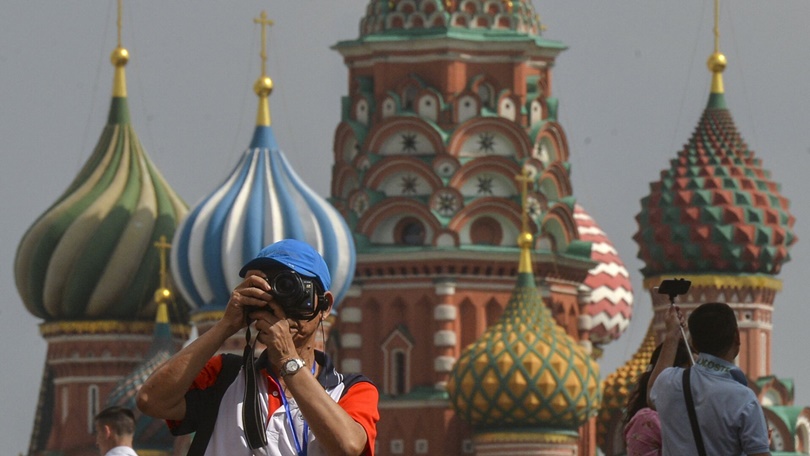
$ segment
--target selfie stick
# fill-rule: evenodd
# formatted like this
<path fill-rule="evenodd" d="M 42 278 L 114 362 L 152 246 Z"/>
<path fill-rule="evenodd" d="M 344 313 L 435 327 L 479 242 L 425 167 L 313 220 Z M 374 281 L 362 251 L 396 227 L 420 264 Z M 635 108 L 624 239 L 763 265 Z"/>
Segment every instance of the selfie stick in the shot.
<path fill-rule="evenodd" d="M 688 355 L 692 365 L 694 365 L 695 361 L 693 357 L 683 325 L 682 326 L 679 321 L 679 327 L 685 344 L 687 348 Z M 670 307 L 674 307 L 675 303 L 674 300 L 676 295 L 672 294 L 669 294 L 670 300 Z"/>

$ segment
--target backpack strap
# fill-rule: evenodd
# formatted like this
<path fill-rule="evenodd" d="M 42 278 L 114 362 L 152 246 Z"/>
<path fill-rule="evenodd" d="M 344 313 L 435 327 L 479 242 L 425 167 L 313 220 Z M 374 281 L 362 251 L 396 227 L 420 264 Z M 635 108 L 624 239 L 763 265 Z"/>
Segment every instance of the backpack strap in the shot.
<path fill-rule="evenodd" d="M 228 388 L 235 379 L 242 366 L 242 361 L 241 357 L 230 354 L 222 354 L 222 367 L 215 383 L 212 387 L 214 391 L 214 396 L 211 406 L 205 408 L 204 416 L 199 421 L 199 426 L 195 433 L 188 451 L 187 456 L 200 456 L 204 455 L 206 450 L 215 426 L 222 398 Z"/>
<path fill-rule="evenodd" d="M 699 456 L 706 456 L 706 452 L 699 426 L 692 395 L 690 377 L 690 367 L 683 370 L 683 390 L 690 422 L 696 446 L 697 446 Z"/>

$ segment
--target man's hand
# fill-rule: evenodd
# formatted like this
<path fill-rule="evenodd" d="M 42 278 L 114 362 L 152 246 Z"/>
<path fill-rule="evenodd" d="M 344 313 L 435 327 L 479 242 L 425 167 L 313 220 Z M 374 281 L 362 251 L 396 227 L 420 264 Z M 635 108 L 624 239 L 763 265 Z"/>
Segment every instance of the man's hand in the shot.
<path fill-rule="evenodd" d="M 666 329 L 665 338 L 673 337 L 677 340 L 681 335 L 681 328 L 685 327 L 685 320 L 678 306 L 671 305 L 667 312 L 665 319 L 665 325 Z"/>
<path fill-rule="evenodd" d="M 267 347 L 268 362 L 274 367 L 279 368 L 282 362 L 287 359 L 298 357 L 298 355 L 292 334 L 290 322 L 287 318 L 283 308 L 273 300 L 271 295 L 270 301 L 266 302 L 266 306 L 254 311 L 249 314 L 250 319 L 255 321 L 255 327 L 258 332 L 257 339 Z"/>
<path fill-rule="evenodd" d="M 233 291 L 226 306 L 224 314 L 220 322 L 230 328 L 232 334 L 244 327 L 248 324 L 246 317 L 252 310 L 267 308 L 268 304 L 272 297 L 269 292 L 270 287 L 265 278 L 259 275 L 253 274 L 249 274 Z"/>

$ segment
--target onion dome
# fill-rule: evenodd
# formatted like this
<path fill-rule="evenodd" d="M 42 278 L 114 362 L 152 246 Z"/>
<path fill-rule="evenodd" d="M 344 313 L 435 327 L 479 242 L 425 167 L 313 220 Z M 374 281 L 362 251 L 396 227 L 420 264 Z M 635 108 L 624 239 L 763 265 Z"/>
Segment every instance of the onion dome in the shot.
<path fill-rule="evenodd" d="M 502 35 L 516 34 L 539 36 L 542 29 L 539 18 L 529 0 L 370 0 L 366 10 L 366 16 L 361 20 L 360 29 L 361 36 L 380 35 L 416 34 L 420 35 L 452 32 L 453 36 L 463 39 L 474 39 L 476 35 L 487 35 L 489 39 L 493 38 L 493 32 Z"/>
<path fill-rule="evenodd" d="M 464 349 L 452 370 L 447 386 L 449 399 L 457 414 L 479 432 L 537 432 L 540 427 L 543 433 L 559 436 L 576 436 L 576 429 L 598 411 L 600 402 L 599 367 L 585 352 L 555 321 L 538 292 L 532 271 L 530 253 L 533 238 L 525 228 L 518 241 L 521 251 L 518 279 L 512 295 L 500 319 L 486 330 L 476 341 Z"/>
<path fill-rule="evenodd" d="M 784 262 L 789 261 L 788 248 L 797 241 L 793 230 L 794 218 L 788 210 L 789 202 L 780 192 L 780 188 L 746 144 L 737 130 L 725 100 L 721 74 L 727 62 L 722 54 L 714 52 L 707 63 L 713 74 L 712 89 L 707 105 L 690 140 L 671 162 L 670 169 L 662 171 L 660 181 L 651 184 L 651 194 L 642 199 L 642 211 L 636 216 L 640 230 L 633 236 L 639 247 L 638 257 L 647 265 L 641 270 L 645 277 L 677 273 L 721 273 L 777 274 Z"/>
<path fill-rule="evenodd" d="M 137 444 L 138 449 L 170 450 L 174 443 L 174 438 L 169 431 L 163 420 L 153 418 L 139 412 L 136 403 L 136 398 L 139 390 L 146 380 L 155 370 L 159 366 L 171 357 L 176 351 L 176 344 L 173 338 L 168 316 L 168 304 L 172 303 L 172 296 L 168 288 L 160 288 L 156 294 L 158 298 L 158 308 L 152 344 L 143 362 L 131 373 L 119 381 L 108 397 L 107 406 L 117 405 L 129 408 L 135 413 L 136 425 L 134 440 Z"/>
<path fill-rule="evenodd" d="M 337 304 L 350 286 L 355 270 L 355 253 L 352 235 L 340 213 L 327 201 L 308 187 L 295 171 L 279 148 L 272 128 L 268 99 L 274 85 L 264 70 L 253 88 L 259 98 L 256 128 L 250 145 L 225 181 L 195 206 L 179 228 L 173 242 L 171 267 L 173 276 L 181 293 L 200 310 L 208 311 L 224 309 L 233 288 L 242 280 L 238 274 L 243 265 L 254 258 L 263 247 L 283 239 L 292 238 L 308 243 L 324 257 L 332 278 L 331 290 Z M 264 26 L 271 23 L 262 12 L 262 18 L 255 20 Z M 266 65 L 265 39 L 262 43 L 262 65 Z"/>
<path fill-rule="evenodd" d="M 648 367 L 652 354 L 657 346 L 652 321 L 640 346 L 633 357 L 615 371 L 607 376 L 602 385 L 603 389 L 602 405 L 597 422 L 597 436 L 598 446 L 607 454 L 612 454 L 609 450 L 608 440 L 617 438 L 622 439 L 621 434 L 616 435 L 611 430 L 623 427 L 622 423 L 628 399 L 636 384 L 638 378 Z"/>
<path fill-rule="evenodd" d="M 15 261 L 16 285 L 26 307 L 32 314 L 47 321 L 84 320 L 122 320 L 153 319 L 155 310 L 151 294 L 157 287 L 159 263 L 158 253 L 150 247 L 162 236 L 172 238 L 178 221 L 187 213 L 187 206 L 165 181 L 144 150 L 130 121 L 124 68 L 130 55 L 119 43 L 111 57 L 115 70 L 112 101 L 107 123 L 91 156 L 65 192 L 26 232 L 18 248 Z"/>
<path fill-rule="evenodd" d="M 591 259 L 598 264 L 589 271 L 584 284 L 590 290 L 590 295 L 584 303 L 583 310 L 585 325 L 582 329 L 588 333 L 590 341 L 597 345 L 604 345 L 617 339 L 628 327 L 632 316 L 633 302 L 632 286 L 629 278 L 629 274 L 612 243 L 598 225 L 578 203 L 574 210 L 574 216 L 581 241 L 592 243 Z"/>

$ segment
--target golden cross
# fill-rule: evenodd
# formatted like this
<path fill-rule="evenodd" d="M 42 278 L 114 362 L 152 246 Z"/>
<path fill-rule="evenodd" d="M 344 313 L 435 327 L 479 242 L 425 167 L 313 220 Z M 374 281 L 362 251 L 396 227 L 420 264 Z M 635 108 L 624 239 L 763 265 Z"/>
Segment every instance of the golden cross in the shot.
<path fill-rule="evenodd" d="M 527 198 L 529 186 L 533 180 L 529 175 L 529 169 L 524 167 L 520 174 L 516 175 L 515 178 L 520 184 L 521 190 L 521 210 L 522 232 L 527 233 L 529 232 L 528 223 L 528 198 Z"/>
<path fill-rule="evenodd" d="M 166 252 L 171 249 L 171 244 L 167 242 L 167 239 L 165 235 L 161 235 L 158 241 L 154 243 L 154 246 L 158 248 L 160 252 L 160 276 L 161 288 L 166 288 L 167 269 L 166 260 Z"/>
<path fill-rule="evenodd" d="M 271 26 L 274 24 L 273 21 L 267 18 L 267 13 L 264 11 L 262 11 L 259 18 L 254 18 L 254 23 L 261 24 L 261 51 L 260 56 L 262 60 L 262 77 L 266 76 L 266 71 L 267 53 L 266 49 L 267 35 L 267 26 Z"/>

